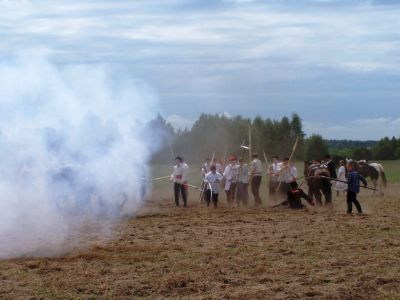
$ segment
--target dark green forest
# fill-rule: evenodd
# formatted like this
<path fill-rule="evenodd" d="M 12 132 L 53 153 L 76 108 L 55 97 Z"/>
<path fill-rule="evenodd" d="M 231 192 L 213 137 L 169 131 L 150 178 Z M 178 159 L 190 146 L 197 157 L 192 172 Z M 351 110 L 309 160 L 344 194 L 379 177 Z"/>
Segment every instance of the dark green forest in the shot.
<path fill-rule="evenodd" d="M 249 127 L 251 132 L 251 147 L 253 152 L 258 152 L 263 156 L 263 150 L 270 160 L 275 154 L 281 157 L 289 156 L 297 136 L 299 139 L 295 159 L 308 160 L 315 157 L 321 158 L 327 153 L 345 158 L 375 160 L 400 159 L 400 139 L 385 137 L 378 141 L 336 140 L 326 140 L 320 135 L 306 136 L 303 130 L 302 121 L 299 115 L 295 114 L 278 120 L 258 116 L 254 119 L 244 118 L 240 116 L 228 117 L 221 115 L 202 114 L 190 129 L 181 130 L 177 131 L 160 115 L 147 124 L 148 128 L 159 137 L 159 148 L 153 156 L 153 163 L 161 163 L 171 161 L 176 155 L 180 155 L 189 161 L 202 161 L 206 156 L 211 157 L 215 151 L 216 158 L 222 159 L 230 154 L 243 155 L 241 145 L 249 146 Z M 244 153 L 244 158 L 248 160 L 248 153 Z"/>

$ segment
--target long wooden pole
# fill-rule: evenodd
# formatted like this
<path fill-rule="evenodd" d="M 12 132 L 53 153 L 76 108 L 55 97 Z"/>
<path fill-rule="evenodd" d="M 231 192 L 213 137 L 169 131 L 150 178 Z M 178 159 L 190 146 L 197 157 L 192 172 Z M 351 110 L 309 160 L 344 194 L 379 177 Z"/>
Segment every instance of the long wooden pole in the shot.
<path fill-rule="evenodd" d="M 148 182 L 157 181 L 164 179 L 171 178 L 171 175 L 167 175 L 169 176 L 165 176 L 152 179 L 147 180 Z M 191 173 L 197 170 L 192 170 L 187 173 Z"/>
<path fill-rule="evenodd" d="M 248 144 L 249 150 L 249 164 L 250 164 L 252 160 L 251 161 L 252 155 L 252 143 L 251 128 L 251 123 L 249 126 L 249 146 Z"/>
<path fill-rule="evenodd" d="M 264 150 L 263 149 L 263 154 L 265 162 L 266 170 L 266 177 L 267 185 L 266 183 L 267 187 L 267 195 L 269 195 L 269 170 L 268 159 Z"/>
<path fill-rule="evenodd" d="M 215 152 L 214 150 L 211 161 L 211 163 L 209 164 L 213 165 L 214 164 Z"/>
<path fill-rule="evenodd" d="M 325 176 L 319 176 L 319 177 L 330 180 L 344 183 L 348 184 L 348 181 L 339 180 L 337 179 Z M 378 189 L 372 188 L 365 186 L 359 185 L 360 188 L 369 189 L 369 190 L 378 191 Z M 318 176 L 308 176 L 310 177 L 306 177 L 309 178 L 318 178 Z"/>
<path fill-rule="evenodd" d="M 292 162 L 295 152 L 297 149 L 299 137 L 297 135 L 295 143 L 292 149 L 292 152 L 289 158 L 289 165 Z"/>
<path fill-rule="evenodd" d="M 225 143 L 224 157 L 223 160 L 223 170 L 221 171 L 224 171 L 226 166 L 227 156 L 228 151 L 227 146 Z"/>
<path fill-rule="evenodd" d="M 156 181 L 168 178 L 172 177 L 170 176 L 172 175 L 167 175 L 169 176 L 166 176 L 155 178 L 151 180 L 148 181 Z"/>

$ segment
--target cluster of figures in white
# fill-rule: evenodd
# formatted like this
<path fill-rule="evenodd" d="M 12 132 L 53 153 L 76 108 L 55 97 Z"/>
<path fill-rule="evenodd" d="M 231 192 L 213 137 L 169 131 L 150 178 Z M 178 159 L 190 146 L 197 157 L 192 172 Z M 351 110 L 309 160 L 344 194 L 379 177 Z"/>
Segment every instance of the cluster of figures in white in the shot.
<path fill-rule="evenodd" d="M 176 164 L 169 179 L 174 183 L 174 194 L 176 207 L 180 205 L 179 201 L 181 195 L 184 207 L 188 206 L 188 186 L 200 191 L 200 200 L 205 202 L 208 207 L 212 203 L 215 209 L 218 205 L 218 200 L 221 190 L 225 191 L 227 202 L 230 207 L 243 205 L 247 207 L 249 200 L 248 187 L 250 186 L 255 206 L 260 206 L 263 202 L 260 196 L 260 188 L 263 174 L 267 174 L 269 197 L 274 199 L 285 198 L 283 202 L 275 206 L 283 206 L 291 208 L 302 208 L 306 207 L 301 203 L 301 198 L 307 200 L 310 205 L 322 205 L 322 194 L 325 198 L 325 206 L 332 207 L 332 184 L 337 192 L 337 197 L 342 192 L 347 192 L 348 213 L 352 213 L 350 204 L 355 203 L 359 213 L 361 210 L 355 196 L 359 191 L 360 181 L 365 185 L 361 187 L 368 188 L 364 177 L 370 176 L 374 183 L 375 191 L 377 178 L 368 172 L 376 170 L 381 171 L 379 175 L 386 181 L 382 165 L 369 164 L 365 161 L 348 161 L 340 160 L 338 170 L 328 153 L 323 160 L 315 159 L 310 162 L 305 161 L 304 174 L 299 177 L 296 167 L 292 161 L 286 157 L 281 161 L 276 155 L 270 165 L 265 164 L 260 160 L 257 153 L 252 153 L 250 164 L 245 164 L 243 158 L 238 158 L 235 154 L 229 157 L 225 166 L 221 160 L 213 158 L 207 158 L 201 167 L 201 171 L 203 183 L 201 187 L 188 184 L 189 166 L 183 161 L 182 157 L 176 157 Z M 309 188 L 306 194 L 300 187 L 305 182 Z M 300 178 L 305 181 L 299 187 L 297 182 Z"/>
<path fill-rule="evenodd" d="M 233 207 L 236 201 L 237 206 L 248 204 L 249 196 L 248 188 L 250 184 L 255 206 L 259 206 L 263 203 L 260 194 L 260 189 L 263 173 L 265 172 L 269 178 L 270 189 L 270 193 L 275 194 L 274 190 L 278 188 L 283 191 L 287 192 L 290 188 L 290 183 L 296 180 L 298 172 L 294 164 L 289 162 L 289 158 L 285 158 L 281 163 L 276 156 L 273 162 L 270 166 L 264 166 L 257 153 L 253 153 L 250 164 L 245 164 L 243 158 L 239 158 L 235 155 L 230 156 L 226 165 L 220 160 L 207 158 L 201 168 L 203 183 L 201 188 L 188 184 L 189 167 L 180 156 L 176 157 L 176 164 L 173 169 L 170 180 L 174 182 L 174 193 L 176 206 L 180 206 L 179 199 L 181 195 L 183 204 L 187 208 L 187 191 L 188 187 L 196 188 L 201 191 L 200 200 L 204 200 L 208 207 L 212 201 L 214 207 L 217 207 L 219 194 L 222 189 L 225 191 L 228 205 Z"/>

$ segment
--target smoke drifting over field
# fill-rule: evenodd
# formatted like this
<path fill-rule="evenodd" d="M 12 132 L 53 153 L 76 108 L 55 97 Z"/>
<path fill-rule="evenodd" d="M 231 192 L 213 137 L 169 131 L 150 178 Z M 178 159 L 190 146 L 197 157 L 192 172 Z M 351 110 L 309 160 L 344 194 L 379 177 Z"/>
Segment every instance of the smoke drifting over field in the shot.
<path fill-rule="evenodd" d="M 56 66 L 41 56 L 14 57 L 6 62 L 0 62 L 0 156 L 0 259 L 28 255 L 51 255 L 61 250 L 65 239 L 86 223 L 93 220 L 112 220 L 124 214 L 133 214 L 141 204 L 144 192 L 143 181 L 139 178 L 147 175 L 146 165 L 157 138 L 147 132 L 144 124 L 153 116 L 157 102 L 151 90 L 142 83 L 128 78 L 118 78 L 104 68 L 89 66 Z"/>

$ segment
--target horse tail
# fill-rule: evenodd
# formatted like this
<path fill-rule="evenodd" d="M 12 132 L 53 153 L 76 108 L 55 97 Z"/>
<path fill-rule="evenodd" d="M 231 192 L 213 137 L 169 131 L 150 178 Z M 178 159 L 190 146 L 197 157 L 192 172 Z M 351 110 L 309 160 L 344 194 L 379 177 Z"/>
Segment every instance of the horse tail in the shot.
<path fill-rule="evenodd" d="M 380 171 L 380 173 L 382 177 L 382 182 L 384 187 L 386 188 L 387 184 L 387 180 L 385 172 L 383 166 L 380 164 L 378 164 Z"/>
<path fill-rule="evenodd" d="M 382 171 L 382 177 L 383 185 L 386 189 L 387 183 L 387 179 L 384 171 Z"/>

